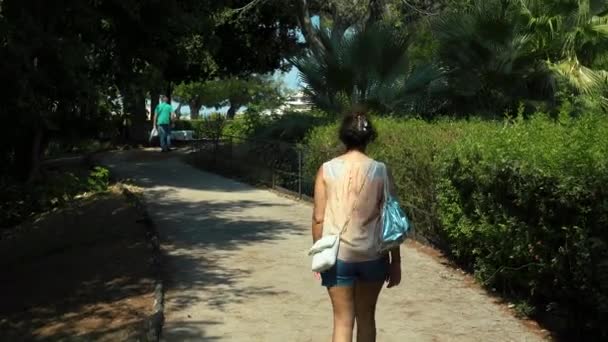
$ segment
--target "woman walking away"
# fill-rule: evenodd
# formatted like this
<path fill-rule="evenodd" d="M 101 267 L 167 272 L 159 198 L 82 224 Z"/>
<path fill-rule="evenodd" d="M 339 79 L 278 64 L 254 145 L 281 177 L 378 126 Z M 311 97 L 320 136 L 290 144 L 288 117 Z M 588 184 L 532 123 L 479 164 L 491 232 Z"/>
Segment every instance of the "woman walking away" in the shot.
<path fill-rule="evenodd" d="M 372 342 L 376 340 L 375 310 L 378 297 L 384 282 L 388 282 L 388 288 L 397 286 L 401 280 L 400 252 L 398 247 L 386 253 L 378 253 L 378 242 L 381 231 L 381 220 L 385 181 L 389 186 L 390 192 L 394 193 L 393 182 L 384 164 L 368 157 L 365 153 L 366 147 L 374 140 L 376 133 L 367 115 L 361 112 L 355 112 L 344 117 L 338 136 L 346 147 L 346 153 L 323 164 L 316 175 L 314 195 L 314 209 L 312 230 L 313 242 L 331 234 L 340 234 L 337 260 L 333 267 L 321 273 L 322 285 L 327 287 L 333 308 L 333 342 L 352 342 L 355 321 L 357 328 L 357 342 Z"/>

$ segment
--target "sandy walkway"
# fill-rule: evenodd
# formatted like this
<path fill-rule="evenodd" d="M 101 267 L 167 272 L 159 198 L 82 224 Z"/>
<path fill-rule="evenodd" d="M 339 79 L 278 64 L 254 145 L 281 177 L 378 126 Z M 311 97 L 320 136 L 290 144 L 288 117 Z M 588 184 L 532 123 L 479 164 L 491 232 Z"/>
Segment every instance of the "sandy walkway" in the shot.
<path fill-rule="evenodd" d="M 166 298 L 166 322 L 163 334 L 164 341 L 328 341 L 331 333 L 331 308 L 326 293 L 309 272 L 309 260 L 305 253 L 310 244 L 309 227 L 311 208 L 309 204 L 289 200 L 268 192 L 197 170 L 183 163 L 173 155 L 139 151 L 113 154 L 105 160 L 120 176 L 131 178 L 144 188 L 150 212 L 158 226 L 167 256 L 169 282 Z M 400 288 L 383 291 L 378 310 L 378 342 L 400 341 L 544 341 L 542 337 L 511 316 L 503 306 L 497 304 L 463 276 L 413 246 L 403 247 L 404 280 Z"/>

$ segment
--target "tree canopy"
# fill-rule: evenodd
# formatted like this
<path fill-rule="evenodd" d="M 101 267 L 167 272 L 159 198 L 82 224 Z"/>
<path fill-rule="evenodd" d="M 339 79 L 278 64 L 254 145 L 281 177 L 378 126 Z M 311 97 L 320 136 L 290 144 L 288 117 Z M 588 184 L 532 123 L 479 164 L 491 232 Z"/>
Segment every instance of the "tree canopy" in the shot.
<path fill-rule="evenodd" d="M 154 103 L 160 93 L 171 94 L 172 85 L 187 81 L 205 81 L 218 77 L 245 76 L 254 73 L 266 73 L 285 66 L 285 59 L 299 48 L 295 31 L 296 18 L 277 2 L 269 2 L 248 10 L 247 15 L 241 15 L 235 9 L 248 5 L 249 1 L 230 1 L 160 0 L 151 1 L 135 0 L 66 0 L 50 2 L 41 0 L 6 0 L 1 3 L 0 27 L 2 34 L 0 53 L 3 62 L 0 68 L 0 76 L 9 86 L 6 92 L 7 101 L 2 107 L 2 116 L 16 119 L 17 129 L 2 137 L 2 159 L 16 177 L 34 178 L 45 144 L 51 139 L 65 139 L 77 135 L 96 135 L 100 126 L 116 121 L 127 125 L 129 138 L 145 137 L 145 98 L 150 95 Z"/>
<path fill-rule="evenodd" d="M 263 83 L 257 76 L 289 68 L 288 60 L 297 61 L 314 103 L 335 108 L 338 103 L 364 101 L 384 112 L 413 112 L 428 117 L 443 114 L 465 114 L 513 109 L 523 102 L 527 107 L 555 107 L 564 98 L 599 103 L 606 108 L 607 78 L 608 6 L 603 0 L 437 0 L 359 0 L 298 0 L 291 2 L 272 0 L 235 0 L 213 1 L 179 0 L 63 0 L 50 2 L 41 0 L 2 0 L 0 4 L 0 77 L 10 86 L 5 89 L 6 100 L 0 110 L 2 115 L 14 121 L 17 128 L 2 136 L 0 149 L 3 172 L 24 180 L 36 178 L 38 164 L 47 143 L 53 139 L 65 140 L 98 135 L 100 130 L 120 129 L 124 138 L 141 139 L 146 136 L 146 99 L 151 98 L 153 107 L 160 93 L 171 95 L 174 91 L 195 110 L 218 94 L 208 90 L 206 95 L 200 89 L 213 83 L 233 115 L 236 107 L 252 101 L 241 95 Z M 314 27 L 312 16 L 319 16 L 320 28 Z M 303 45 L 298 38 L 300 33 L 307 40 Z"/>
<path fill-rule="evenodd" d="M 498 116 L 523 104 L 526 111 L 541 108 L 551 110 L 565 100 L 583 103 L 598 103 L 607 109 L 608 77 L 606 71 L 608 32 L 608 4 L 601 0 L 578 1 L 520 0 L 372 1 L 353 2 L 336 0 L 323 3 L 301 0 L 299 6 L 300 25 L 309 45 L 306 57 L 294 59 L 313 101 L 323 108 L 335 111 L 342 107 L 338 102 L 366 102 L 384 113 L 396 112 L 427 117 L 443 114 Z M 352 48 L 359 44 L 378 50 L 401 51 L 400 57 L 389 59 L 369 58 L 373 53 L 366 49 Z M 379 67 L 395 66 L 394 72 L 401 77 L 400 81 L 379 77 L 383 74 L 375 70 L 377 62 Z M 307 19 L 313 13 L 320 15 L 321 28 L 315 29 Z M 411 88 L 406 94 L 400 90 L 406 88 L 410 77 L 425 86 Z M 379 23 L 388 29 L 370 36 L 371 28 Z M 411 44 L 392 44 L 401 41 L 406 36 Z M 433 70 L 442 70 L 441 77 L 435 79 Z M 424 69 L 426 73 L 414 73 Z"/>
<path fill-rule="evenodd" d="M 234 78 L 218 79 L 201 82 L 185 82 L 178 85 L 175 89 L 175 95 L 182 99 L 189 104 L 191 112 L 191 119 L 197 119 L 201 107 L 216 108 L 227 106 L 229 107 L 227 115 L 229 119 L 234 118 L 237 110 L 242 106 L 246 106 L 254 104 L 266 104 L 271 107 L 277 106 L 276 102 L 282 97 L 280 84 L 268 78 L 256 76 L 245 78 Z"/>

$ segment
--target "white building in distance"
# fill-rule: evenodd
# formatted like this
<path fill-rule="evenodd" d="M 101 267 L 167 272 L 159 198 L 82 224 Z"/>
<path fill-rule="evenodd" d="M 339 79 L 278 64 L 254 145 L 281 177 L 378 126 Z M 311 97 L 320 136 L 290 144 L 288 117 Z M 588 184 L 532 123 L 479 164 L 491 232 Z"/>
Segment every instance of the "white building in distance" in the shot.
<path fill-rule="evenodd" d="M 273 115 L 271 114 L 281 115 L 285 113 L 294 112 L 299 113 L 306 112 L 311 110 L 311 106 L 306 96 L 302 91 L 299 91 L 287 97 L 283 104 L 277 108 L 273 110 L 266 110 L 262 111 L 262 115 Z"/>

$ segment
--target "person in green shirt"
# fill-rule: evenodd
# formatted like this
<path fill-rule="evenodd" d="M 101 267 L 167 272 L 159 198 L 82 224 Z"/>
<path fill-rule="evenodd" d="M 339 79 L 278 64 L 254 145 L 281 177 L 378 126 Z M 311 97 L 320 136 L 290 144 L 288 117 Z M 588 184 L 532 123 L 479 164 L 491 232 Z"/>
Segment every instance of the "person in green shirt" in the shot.
<path fill-rule="evenodd" d="M 154 115 L 153 126 L 157 129 L 160 141 L 161 151 L 164 152 L 170 151 L 170 142 L 171 126 L 170 126 L 173 113 L 173 109 L 170 103 L 169 97 L 163 94 L 161 102 L 157 106 L 155 110 Z"/>

